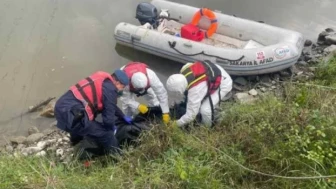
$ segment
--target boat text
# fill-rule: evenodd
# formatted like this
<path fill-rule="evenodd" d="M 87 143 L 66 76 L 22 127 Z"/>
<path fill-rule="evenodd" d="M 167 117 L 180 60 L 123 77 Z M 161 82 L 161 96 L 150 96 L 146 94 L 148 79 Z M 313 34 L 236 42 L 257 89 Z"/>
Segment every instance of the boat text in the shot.
<path fill-rule="evenodd" d="M 274 58 L 272 57 L 271 57 L 264 59 L 260 60 L 256 61 L 258 60 L 248 61 L 230 61 L 229 64 L 230 65 L 247 66 L 261 65 L 270 63 L 274 61 Z"/>

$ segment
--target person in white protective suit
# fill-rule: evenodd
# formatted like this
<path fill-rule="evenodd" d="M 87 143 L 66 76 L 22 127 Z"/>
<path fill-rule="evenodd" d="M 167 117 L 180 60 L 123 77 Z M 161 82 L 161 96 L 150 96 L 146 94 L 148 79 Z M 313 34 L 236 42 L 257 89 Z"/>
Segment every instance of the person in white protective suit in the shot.
<path fill-rule="evenodd" d="M 167 124 L 170 120 L 168 100 L 168 95 L 166 90 L 164 86 L 153 70 L 149 69 L 147 65 L 143 63 L 139 62 L 131 62 L 121 68 L 126 74 L 130 78 L 129 86 L 126 86 L 123 92 L 123 94 L 120 98 L 123 112 L 128 116 L 132 116 L 138 113 L 144 114 L 148 112 L 148 107 L 153 107 L 160 106 L 162 111 L 162 118 L 163 122 Z M 144 97 L 148 103 L 148 106 L 140 103 L 135 100 L 135 96 L 144 96 Z"/>
<path fill-rule="evenodd" d="M 179 99 L 176 101 L 182 101 L 182 98 L 186 98 L 186 112 L 180 119 L 176 121 L 177 126 L 181 127 L 193 121 L 196 117 L 199 112 L 202 119 L 202 123 L 208 126 L 212 126 L 214 119 L 214 110 L 215 106 L 219 104 L 220 100 L 224 99 L 225 95 L 232 90 L 232 80 L 228 73 L 224 69 L 218 65 L 207 61 L 202 62 L 188 63 L 182 67 L 179 74 L 174 74 L 169 77 L 166 84 L 166 87 L 169 95 L 173 96 Z"/>

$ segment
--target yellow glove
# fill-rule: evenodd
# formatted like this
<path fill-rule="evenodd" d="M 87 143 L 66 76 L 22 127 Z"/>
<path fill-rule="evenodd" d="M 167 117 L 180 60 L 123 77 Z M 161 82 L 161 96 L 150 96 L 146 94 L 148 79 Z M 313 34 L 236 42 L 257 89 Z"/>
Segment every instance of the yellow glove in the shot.
<path fill-rule="evenodd" d="M 144 114 L 148 112 L 148 107 L 146 105 L 142 104 L 141 103 L 138 107 L 139 112 L 142 114 Z"/>
<path fill-rule="evenodd" d="M 162 115 L 162 119 L 164 124 L 168 124 L 170 120 L 170 115 L 167 113 L 166 113 Z"/>

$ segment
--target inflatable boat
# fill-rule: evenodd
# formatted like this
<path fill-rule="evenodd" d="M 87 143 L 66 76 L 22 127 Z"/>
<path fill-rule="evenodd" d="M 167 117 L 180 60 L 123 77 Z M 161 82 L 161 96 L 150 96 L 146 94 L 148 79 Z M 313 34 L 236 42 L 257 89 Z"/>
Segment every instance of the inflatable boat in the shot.
<path fill-rule="evenodd" d="M 212 62 L 220 65 L 231 75 L 255 75 L 276 72 L 288 68 L 296 63 L 302 52 L 304 44 L 304 39 L 302 34 L 297 32 L 250 20 L 244 19 L 214 11 L 207 8 L 198 8 L 190 6 L 162 0 L 154 0 L 149 3 L 141 3 L 137 6 L 136 17 L 141 24 L 138 25 L 122 22 L 115 27 L 114 37 L 119 44 L 128 46 L 135 49 L 179 62 L 183 63 L 208 60 Z"/>

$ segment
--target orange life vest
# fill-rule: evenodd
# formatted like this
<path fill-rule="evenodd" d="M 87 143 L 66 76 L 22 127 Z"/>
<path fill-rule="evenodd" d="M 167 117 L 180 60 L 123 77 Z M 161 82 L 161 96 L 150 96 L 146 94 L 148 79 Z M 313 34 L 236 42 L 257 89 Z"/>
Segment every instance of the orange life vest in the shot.
<path fill-rule="evenodd" d="M 126 74 L 130 80 L 129 84 L 130 92 L 132 92 L 140 96 L 147 94 L 147 91 L 150 87 L 150 83 L 147 74 L 147 70 L 145 70 L 149 67 L 145 64 L 140 62 L 131 62 L 125 66 L 123 70 Z M 145 91 L 142 93 L 141 93 L 135 89 L 131 81 L 133 74 L 137 73 L 140 72 L 146 75 L 147 77 L 147 86 L 145 87 Z"/>
<path fill-rule="evenodd" d="M 89 120 L 93 121 L 95 117 L 98 112 L 102 111 L 103 107 L 102 98 L 102 87 L 104 80 L 108 79 L 112 81 L 112 78 L 110 74 L 105 72 L 99 71 L 94 73 L 88 77 L 79 81 L 78 83 L 70 87 L 70 89 L 76 98 L 82 102 L 85 108 L 85 110 L 88 116 Z"/>

